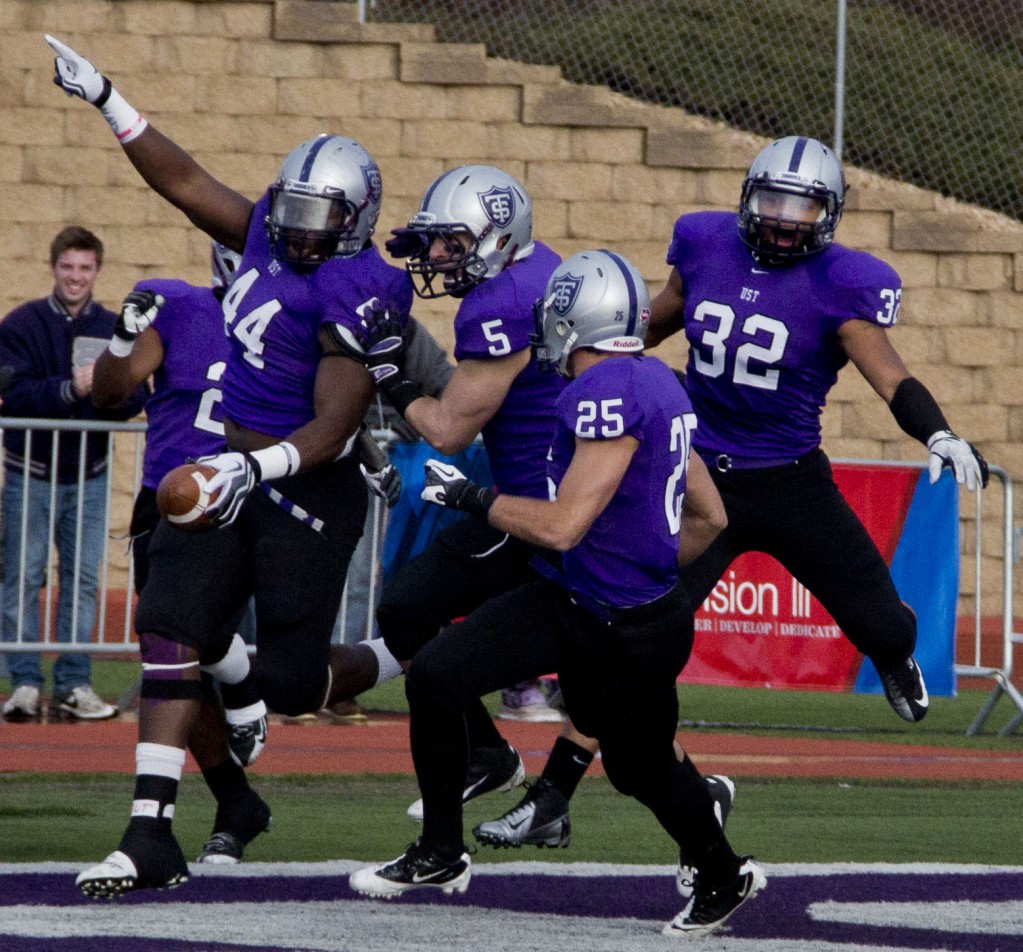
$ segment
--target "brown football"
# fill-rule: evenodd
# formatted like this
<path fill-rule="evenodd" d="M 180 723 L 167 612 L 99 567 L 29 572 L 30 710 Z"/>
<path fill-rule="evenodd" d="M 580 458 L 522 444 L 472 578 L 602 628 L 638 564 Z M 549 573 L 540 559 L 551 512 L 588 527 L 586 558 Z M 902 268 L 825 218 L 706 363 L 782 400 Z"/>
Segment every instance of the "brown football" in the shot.
<path fill-rule="evenodd" d="M 160 515 L 179 528 L 189 531 L 197 531 L 210 528 L 212 524 L 206 513 L 208 506 L 213 502 L 206 489 L 207 481 L 218 472 L 215 468 L 207 465 L 188 463 L 170 470 L 160 482 L 157 491 L 157 504 Z"/>

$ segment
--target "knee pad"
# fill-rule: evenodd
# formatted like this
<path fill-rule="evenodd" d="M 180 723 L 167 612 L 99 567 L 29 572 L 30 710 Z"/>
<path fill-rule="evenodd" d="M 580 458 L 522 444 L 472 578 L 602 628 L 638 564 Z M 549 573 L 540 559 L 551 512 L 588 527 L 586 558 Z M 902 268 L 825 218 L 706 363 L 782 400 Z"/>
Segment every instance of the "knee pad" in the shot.
<path fill-rule="evenodd" d="M 142 658 L 142 684 L 139 696 L 144 699 L 171 700 L 202 700 L 199 659 L 194 649 L 158 634 L 144 633 L 139 636 L 140 649 Z"/>

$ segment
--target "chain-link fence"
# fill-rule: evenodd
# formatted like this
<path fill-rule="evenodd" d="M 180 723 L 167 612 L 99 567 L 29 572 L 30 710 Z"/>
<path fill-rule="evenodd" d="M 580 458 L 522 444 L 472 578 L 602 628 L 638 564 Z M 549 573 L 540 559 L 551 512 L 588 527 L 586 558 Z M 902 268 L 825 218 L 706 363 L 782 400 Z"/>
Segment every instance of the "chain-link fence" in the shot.
<path fill-rule="evenodd" d="M 361 0 L 370 22 L 422 22 L 435 24 L 439 41 L 484 43 L 492 56 L 530 63 L 559 65 L 569 81 L 602 85 L 649 102 L 674 106 L 771 138 L 799 132 L 842 147 L 843 161 L 1023 220 L 1023 150 L 1019 141 L 1023 114 L 1023 2 L 1019 0 L 586 0 Z"/>

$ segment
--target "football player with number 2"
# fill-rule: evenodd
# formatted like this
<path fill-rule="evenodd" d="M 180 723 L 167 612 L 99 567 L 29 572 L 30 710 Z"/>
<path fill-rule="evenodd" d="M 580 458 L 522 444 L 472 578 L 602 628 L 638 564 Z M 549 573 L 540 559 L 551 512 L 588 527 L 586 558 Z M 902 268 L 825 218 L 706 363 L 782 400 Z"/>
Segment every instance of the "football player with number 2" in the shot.
<path fill-rule="evenodd" d="M 934 483 L 945 466 L 971 491 L 987 485 L 988 467 L 977 449 L 953 432 L 929 390 L 907 370 L 886 333 L 896 323 L 902 291 L 898 273 L 878 258 L 833 242 L 847 193 L 843 169 L 836 155 L 816 139 L 792 136 L 770 143 L 753 160 L 742 188 L 738 217 L 728 212 L 695 212 L 678 218 L 666 258 L 672 269 L 666 286 L 654 300 L 648 347 L 682 329 L 690 346 L 684 384 L 700 421 L 693 447 L 707 465 L 724 502 L 729 527 L 682 574 L 695 606 L 708 596 L 734 558 L 746 551 L 763 551 L 775 557 L 821 602 L 850 641 L 875 664 L 891 707 L 905 720 L 918 723 L 928 712 L 928 694 L 913 654 L 916 641 L 915 613 L 900 598 L 883 557 L 835 485 L 828 459 L 821 448 L 821 410 L 841 368 L 850 360 L 888 406 L 901 429 L 927 446 L 929 478 Z M 528 827 L 511 830 L 506 821 L 514 811 L 484 825 L 494 845 L 517 846 L 530 841 Z M 549 820 L 567 819 L 567 801 L 548 794 L 533 809 Z M 555 748 L 547 769 L 557 769 Z"/>
<path fill-rule="evenodd" d="M 650 301 L 640 275 L 630 263 L 608 251 L 578 253 L 555 270 L 537 305 L 537 359 L 570 381 L 557 402 L 557 421 L 546 472 L 552 490 L 548 499 L 498 492 L 473 484 L 452 466 L 428 461 L 425 500 L 467 512 L 471 519 L 563 557 L 537 566 L 542 577 L 484 603 L 464 620 L 450 625 L 415 654 L 406 677 L 413 758 L 424 802 L 423 836 L 394 861 L 354 872 L 349 881 L 355 892 L 386 899 L 419 887 L 464 893 L 471 876 L 470 857 L 463 843 L 461 788 L 469 759 L 462 714 L 468 705 L 507 682 L 557 671 L 568 714 L 580 729 L 598 739 L 610 783 L 648 808 L 679 847 L 681 862 L 700 869 L 695 888 L 676 917 L 663 928 L 667 934 L 703 935 L 717 930 L 736 909 L 763 888 L 767 879 L 751 857 L 737 857 L 716 817 L 714 799 L 691 761 L 677 759 L 673 743 L 678 721 L 676 682 L 693 646 L 693 615 L 687 591 L 679 581 L 679 543 L 696 555 L 724 526 L 723 508 L 703 463 L 690 449 L 696 419 L 681 384 L 665 363 L 642 354 Z"/>
<path fill-rule="evenodd" d="M 212 287 L 197 287 L 180 280 L 148 279 L 139 282 L 125 299 L 114 340 L 96 362 L 92 400 L 99 406 L 116 406 L 142 382 L 153 377 L 153 391 L 146 403 L 147 428 L 141 486 L 134 504 L 130 529 L 135 591 L 140 593 L 149 575 L 148 544 L 159 521 L 155 492 L 164 474 L 189 459 L 217 452 L 224 444 L 220 381 L 229 351 L 220 307 L 241 256 L 214 241 L 211 245 Z M 213 830 L 197 861 L 227 863 L 239 861 L 247 843 L 270 826 L 270 808 L 249 785 L 243 767 L 256 761 L 267 737 L 266 708 L 258 693 L 244 641 L 238 633 L 240 618 L 229 622 L 231 638 L 222 657 L 202 657 L 203 695 L 200 716 L 189 735 L 189 746 L 218 805 Z M 221 704 L 212 688 L 212 678 L 219 679 Z"/>
<path fill-rule="evenodd" d="M 151 569 L 135 615 L 143 665 L 135 789 L 131 818 L 117 850 L 78 876 L 77 887 L 90 897 L 113 897 L 131 889 L 175 887 L 186 880 L 189 871 L 171 827 L 188 737 L 200 709 L 200 656 L 223 654 L 225 627 L 251 597 L 255 598 L 257 636 L 256 675 L 260 694 L 269 709 L 296 716 L 359 693 L 397 665 L 373 643 L 330 647 L 349 560 L 365 523 L 366 489 L 353 446 L 372 393 L 372 377 L 336 345 L 332 325 L 357 326 L 362 315 L 379 308 L 404 317 L 411 307 L 412 289 L 406 273 L 384 262 L 370 240 L 380 210 L 381 182 L 377 164 L 359 144 L 345 137 L 322 135 L 296 146 L 285 158 L 276 181 L 255 203 L 214 178 L 131 107 L 92 63 L 60 41 L 46 37 L 56 54 L 54 83 L 99 108 L 143 180 L 211 237 L 243 257 L 223 304 L 224 325 L 230 344 L 221 386 L 227 450 L 201 459 L 218 471 L 207 488 L 215 499 L 215 530 L 189 534 L 161 519 L 148 549 Z"/>

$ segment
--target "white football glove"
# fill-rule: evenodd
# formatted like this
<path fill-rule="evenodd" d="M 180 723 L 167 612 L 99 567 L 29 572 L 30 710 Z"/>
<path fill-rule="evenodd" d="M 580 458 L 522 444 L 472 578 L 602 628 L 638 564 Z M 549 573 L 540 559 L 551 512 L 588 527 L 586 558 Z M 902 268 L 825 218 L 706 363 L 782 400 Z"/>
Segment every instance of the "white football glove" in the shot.
<path fill-rule="evenodd" d="M 371 492 L 384 500 L 389 508 L 393 508 L 397 503 L 400 497 L 402 482 L 400 473 L 394 465 L 389 463 L 378 471 L 371 471 L 364 464 L 360 463 L 360 469 Z"/>
<path fill-rule="evenodd" d="M 930 484 L 934 484 L 940 477 L 942 468 L 947 465 L 951 468 L 957 482 L 963 484 L 971 491 L 988 486 L 989 472 L 987 463 L 978 451 L 969 443 L 948 430 L 934 432 L 927 442 L 929 450 L 928 467 Z"/>
<path fill-rule="evenodd" d="M 115 335 L 131 345 L 140 333 L 151 325 L 165 301 L 163 296 L 148 290 L 136 290 L 128 294 L 124 300 L 119 318 L 115 327 Z"/>
<path fill-rule="evenodd" d="M 54 62 L 55 74 L 53 81 L 69 95 L 77 96 L 94 105 L 102 106 L 110 94 L 111 84 L 96 68 L 90 61 L 65 44 L 47 34 L 45 40 L 57 54 Z"/>
<path fill-rule="evenodd" d="M 236 518 L 247 497 L 261 478 L 260 466 L 250 454 L 242 452 L 228 452 L 199 458 L 195 462 L 210 466 L 217 470 L 216 474 L 207 481 L 206 490 L 213 501 L 206 511 L 217 528 L 230 525 Z"/>

